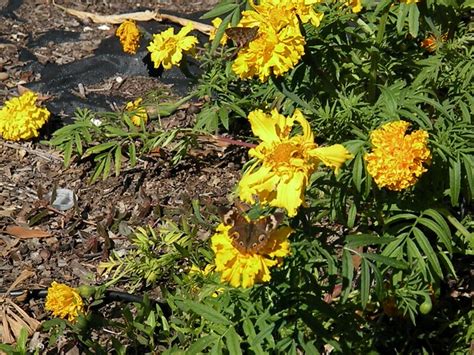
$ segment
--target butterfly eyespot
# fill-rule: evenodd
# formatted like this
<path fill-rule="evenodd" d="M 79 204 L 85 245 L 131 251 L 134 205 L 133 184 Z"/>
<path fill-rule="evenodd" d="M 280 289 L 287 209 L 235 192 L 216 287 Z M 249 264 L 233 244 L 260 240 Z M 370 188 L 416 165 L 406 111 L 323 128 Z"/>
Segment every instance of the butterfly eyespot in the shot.
<path fill-rule="evenodd" d="M 266 236 L 262 234 L 262 236 L 261 234 L 258 238 L 259 242 L 263 242 L 265 240 Z"/>

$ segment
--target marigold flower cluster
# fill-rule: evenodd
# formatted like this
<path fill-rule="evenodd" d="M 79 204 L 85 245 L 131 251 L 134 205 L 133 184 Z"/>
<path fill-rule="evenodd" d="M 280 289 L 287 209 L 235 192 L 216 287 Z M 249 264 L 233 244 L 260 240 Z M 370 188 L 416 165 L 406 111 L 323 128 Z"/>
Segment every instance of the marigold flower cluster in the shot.
<path fill-rule="evenodd" d="M 84 313 L 84 306 L 82 298 L 76 290 L 64 284 L 53 281 L 51 285 L 48 289 L 45 306 L 45 309 L 52 312 L 53 316 L 65 319 L 66 318 L 70 321 L 75 321 L 80 313 Z"/>
<path fill-rule="evenodd" d="M 258 34 L 250 43 L 239 51 L 232 67 L 234 72 L 241 78 L 248 78 L 256 76 L 264 83 L 270 75 L 280 76 L 287 72 L 299 62 L 304 53 L 305 40 L 300 30 L 299 18 L 303 23 L 309 22 L 318 27 L 324 14 L 316 13 L 313 8 L 314 4 L 320 2 L 316 0 L 264 0 L 258 5 L 253 5 L 253 10 L 243 11 L 241 20 L 237 27 L 258 27 Z"/>
<path fill-rule="evenodd" d="M 194 36 L 187 36 L 187 34 L 193 30 L 193 25 L 190 23 L 185 26 L 176 34 L 174 34 L 174 29 L 170 28 L 158 34 L 153 34 L 153 39 L 147 48 L 151 53 L 151 59 L 154 64 L 154 68 L 158 68 L 162 65 L 164 69 L 169 69 L 174 65 L 178 65 L 183 58 L 183 55 L 188 53 L 192 54 L 195 47 L 199 40 Z"/>
<path fill-rule="evenodd" d="M 141 122 L 146 123 L 148 119 L 148 117 L 146 109 L 142 106 L 141 107 L 142 100 L 143 102 L 142 98 L 139 98 L 134 101 L 130 102 L 127 103 L 125 109 L 128 112 L 133 113 L 131 120 L 135 126 L 141 126 Z"/>
<path fill-rule="evenodd" d="M 236 287 L 241 286 L 245 288 L 252 287 L 255 283 L 266 282 L 271 280 L 270 268 L 282 264 L 282 258 L 290 254 L 290 245 L 288 239 L 288 235 L 293 231 L 288 227 L 282 227 L 272 232 L 269 240 L 263 249 L 256 253 L 244 253 L 235 248 L 232 242 L 232 238 L 228 232 L 231 227 L 221 224 L 216 229 L 216 234 L 214 234 L 211 240 L 211 247 L 215 254 L 215 261 L 216 271 L 221 273 L 221 280 L 228 282 L 231 286 Z"/>
<path fill-rule="evenodd" d="M 428 133 L 423 130 L 418 130 L 409 134 L 405 134 L 411 123 L 401 120 L 385 124 L 371 133 L 370 138 L 372 145 L 372 152 L 365 155 L 365 159 L 367 163 L 367 170 L 380 188 L 384 187 L 390 190 L 399 191 L 407 188 L 415 184 L 421 175 L 427 170 L 423 165 L 430 162 L 431 154 L 427 147 L 428 137 Z"/>
<path fill-rule="evenodd" d="M 36 103 L 38 96 L 35 92 L 27 91 L 19 97 L 8 100 L 0 110 L 0 135 L 6 140 L 10 140 L 14 141 L 31 139 L 38 136 L 40 128 L 47 122 L 50 116 L 50 112 L 45 108 L 41 108 L 36 105 Z"/>
<path fill-rule="evenodd" d="M 129 54 L 135 54 L 139 48 L 140 36 L 140 32 L 134 20 L 126 20 L 117 28 L 116 32 L 116 36 L 118 36 L 123 48 L 123 51 Z"/>
<path fill-rule="evenodd" d="M 257 198 L 262 206 L 268 205 L 285 209 L 290 217 L 296 215 L 298 209 L 304 201 L 304 193 L 310 177 L 321 162 L 338 172 L 344 162 L 352 157 L 348 150 L 338 143 L 328 147 L 319 147 L 314 141 L 313 133 L 308 122 L 299 110 L 295 110 L 294 115 L 286 117 L 273 110 L 269 115 L 260 110 L 255 110 L 248 115 L 254 135 L 262 140 L 261 144 L 249 150 L 249 155 L 255 159 L 255 163 L 244 173 L 239 184 L 239 196 L 242 201 L 255 204 Z M 250 287 L 256 283 L 269 281 L 271 277 L 269 269 L 282 263 L 282 258 L 290 253 L 288 237 L 292 230 L 285 226 L 272 231 L 269 240 L 262 248 L 255 252 L 235 247 L 232 236 L 229 235 L 230 226 L 221 224 L 217 228 L 216 233 L 212 238 L 212 248 L 215 254 L 216 271 L 221 272 L 221 280 L 229 282 L 232 286 Z M 296 123 L 302 127 L 302 134 L 296 135 L 290 135 Z"/>

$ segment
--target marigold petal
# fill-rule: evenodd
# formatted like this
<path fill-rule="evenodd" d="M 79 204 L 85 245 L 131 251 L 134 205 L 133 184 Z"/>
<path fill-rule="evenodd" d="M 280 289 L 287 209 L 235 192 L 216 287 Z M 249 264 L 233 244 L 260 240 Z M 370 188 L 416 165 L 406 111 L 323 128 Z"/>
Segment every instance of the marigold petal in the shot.
<path fill-rule="evenodd" d="M 342 145 L 340 144 L 336 144 L 331 146 L 325 147 L 319 147 L 311 150 L 310 154 L 316 157 L 327 166 L 335 170 L 335 173 L 338 174 L 339 170 L 346 160 L 350 159 L 354 156 Z"/>
<path fill-rule="evenodd" d="M 307 179 L 306 174 L 299 172 L 295 172 L 292 176 L 285 179 L 281 179 L 277 187 L 277 193 L 275 198 L 270 202 L 271 206 L 285 208 L 287 211 L 289 217 L 295 216 L 299 207 L 304 201 L 304 188 L 306 185 Z"/>

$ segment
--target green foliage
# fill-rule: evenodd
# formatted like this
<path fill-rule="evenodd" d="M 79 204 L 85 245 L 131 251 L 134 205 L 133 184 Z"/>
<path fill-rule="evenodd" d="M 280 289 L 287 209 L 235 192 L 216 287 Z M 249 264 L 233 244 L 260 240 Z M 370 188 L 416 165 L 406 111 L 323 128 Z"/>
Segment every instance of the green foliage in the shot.
<path fill-rule="evenodd" d="M 30 353 L 27 348 L 28 336 L 28 332 L 26 328 L 22 328 L 20 332 L 19 338 L 17 340 L 15 345 L 0 344 L 0 351 L 4 352 L 5 354 L 12 355 L 25 355 Z M 39 348 L 35 349 L 34 354 L 39 354 Z"/>
<path fill-rule="evenodd" d="M 130 240 L 133 246 L 133 250 L 124 256 L 119 255 L 116 251 L 112 251 L 109 261 L 101 263 L 100 266 L 107 274 L 111 274 L 111 280 L 108 284 L 113 284 L 124 278 L 129 280 L 131 290 L 138 288 L 144 281 L 146 285 L 154 284 L 158 279 L 170 277 L 170 273 L 177 270 L 180 267 L 174 263 L 179 260 L 185 255 L 189 253 L 187 250 L 191 248 L 195 230 L 190 230 L 186 222 L 183 219 L 184 231 L 178 227 L 175 223 L 168 221 L 159 227 L 158 231 L 150 227 L 143 228 L 139 227 L 136 232 L 131 235 Z"/>
<path fill-rule="evenodd" d="M 448 284 L 466 279 L 466 258 L 474 254 L 472 203 L 474 190 L 473 171 L 473 73 L 472 30 L 467 22 L 472 1 L 429 0 L 408 4 L 388 0 L 363 2 L 364 9 L 356 15 L 342 1 L 337 5 L 329 1 L 315 5 L 325 16 L 317 29 L 308 23 L 300 25 L 305 38 L 305 53 L 298 64 L 284 76 L 271 78 L 263 83 L 255 79 L 240 80 L 232 70 L 232 62 L 240 48 L 218 45 L 228 24 L 235 26 L 249 3 L 224 0 L 203 18 L 222 17 L 223 21 L 213 42 L 206 47 L 202 57 L 203 74 L 193 94 L 206 100 L 197 118 L 195 131 L 241 133 L 249 112 L 257 108 L 267 111 L 274 109 L 287 116 L 299 108 L 310 123 L 319 145 L 342 143 L 354 155 L 337 176 L 320 167 L 310 178 L 305 195 L 306 203 L 295 218 L 290 219 L 292 252 L 279 267 L 273 268 L 271 282 L 248 289 L 232 288 L 220 282 L 219 275 L 204 268 L 213 258 L 211 249 L 196 240 L 198 227 L 209 227 L 193 204 L 200 225 L 165 223 L 156 230 L 150 227 L 137 229 L 130 240 L 133 248 L 122 255 L 115 251 L 102 266 L 110 276 L 109 285 L 125 280 L 131 289 L 158 284 L 173 314 L 169 317 L 146 302 L 135 309 L 137 316 L 127 307 L 122 312 L 124 323 L 110 324 L 132 340 L 126 347 L 116 338 L 103 348 L 81 334 L 80 341 L 88 347 L 121 353 L 144 348 L 169 354 L 173 353 L 290 353 L 429 353 L 434 350 L 449 353 L 466 353 L 473 335 L 471 304 L 451 295 Z M 59 130 L 50 143 L 63 150 L 66 164 L 76 155 L 96 161 L 92 180 L 106 176 L 113 166 L 117 175 L 125 158 L 133 165 L 139 157 L 157 146 L 165 146 L 177 141 L 178 160 L 185 152 L 191 137 L 184 130 L 147 132 L 143 127 L 134 127 L 127 115 L 100 115 L 78 110 L 76 122 Z M 400 192 L 378 187 L 368 172 L 365 156 L 371 150 L 370 133 L 385 122 L 407 120 L 413 130 L 422 129 L 428 133 L 431 158 L 426 171 L 415 185 Z M 200 272 L 188 272 L 190 264 L 203 268 Z M 428 39 L 436 42 L 432 49 L 421 44 Z M 99 127 L 92 124 L 93 117 L 104 121 Z"/>
<path fill-rule="evenodd" d="M 94 113 L 87 109 L 77 108 L 75 115 L 74 123 L 65 126 L 54 132 L 49 144 L 63 151 L 64 157 L 64 166 L 69 166 L 75 156 L 83 161 L 90 160 L 93 164 L 93 172 L 90 180 L 93 184 L 100 176 L 104 181 L 112 172 L 118 177 L 125 163 L 132 167 L 136 164 L 138 159 L 150 152 L 157 147 L 165 148 L 175 152 L 170 162 L 176 164 L 186 155 L 188 147 L 195 144 L 195 135 L 192 129 L 176 128 L 168 130 L 161 128 L 161 124 L 156 130 L 146 130 L 143 121 L 139 127 L 134 125 L 131 120 L 136 111 L 117 113 Z M 174 104 L 161 104 L 154 107 L 154 111 L 158 112 L 159 117 L 169 116 L 184 102 L 190 98 L 185 98 Z"/>

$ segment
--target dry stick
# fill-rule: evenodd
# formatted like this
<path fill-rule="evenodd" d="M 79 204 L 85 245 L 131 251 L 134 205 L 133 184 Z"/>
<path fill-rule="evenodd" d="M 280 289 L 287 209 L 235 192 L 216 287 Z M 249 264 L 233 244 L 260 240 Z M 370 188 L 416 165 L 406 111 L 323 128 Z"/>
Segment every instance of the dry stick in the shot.
<path fill-rule="evenodd" d="M 53 160 L 62 161 L 62 158 L 59 157 L 50 153 L 42 152 L 25 147 L 19 144 L 15 143 L 2 142 L 2 146 L 3 145 L 10 148 L 19 150 L 22 149 L 31 154 L 36 155 L 39 157 L 49 161 Z"/>
<path fill-rule="evenodd" d="M 101 15 L 89 12 L 82 11 L 69 8 L 57 4 L 53 1 L 53 5 L 68 13 L 81 19 L 88 19 L 95 23 L 112 24 L 120 24 L 126 20 L 146 21 L 153 20 L 161 22 L 167 20 L 178 24 L 184 26 L 190 23 L 193 25 L 194 29 L 199 31 L 207 35 L 215 28 L 212 26 L 195 21 L 171 15 L 161 14 L 157 11 L 149 11 L 149 10 L 140 12 L 128 13 L 116 15 Z"/>

